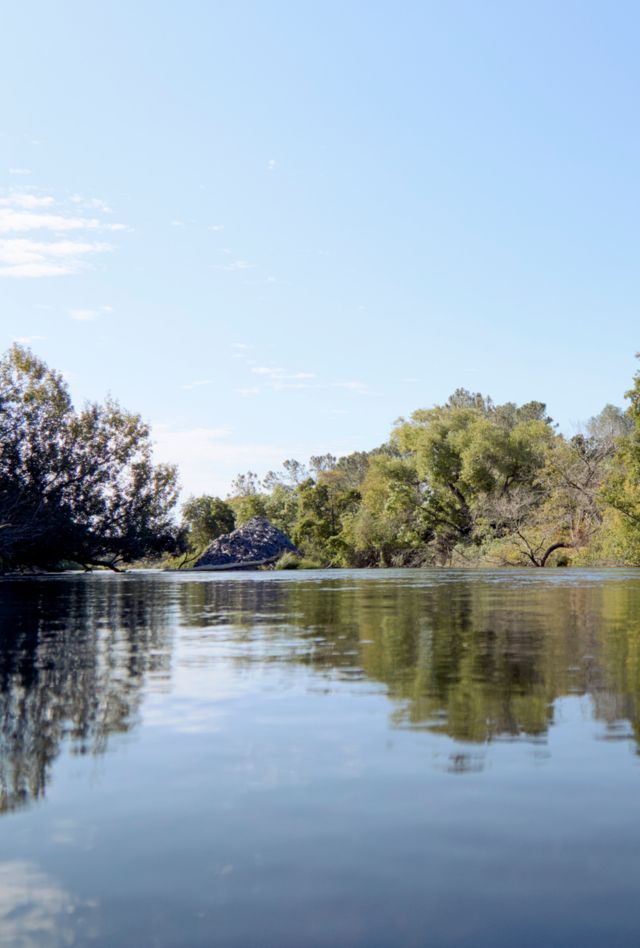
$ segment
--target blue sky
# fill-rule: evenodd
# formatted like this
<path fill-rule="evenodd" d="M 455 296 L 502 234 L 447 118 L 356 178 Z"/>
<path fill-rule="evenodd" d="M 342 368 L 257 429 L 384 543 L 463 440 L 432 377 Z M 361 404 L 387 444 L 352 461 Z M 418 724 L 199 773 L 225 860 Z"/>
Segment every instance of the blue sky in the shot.
<path fill-rule="evenodd" d="M 233 473 L 250 469 L 263 473 L 288 457 L 371 448 L 385 439 L 395 418 L 444 400 L 458 385 L 491 394 L 497 401 L 542 399 L 565 431 L 612 402 L 621 405 L 635 368 L 638 341 L 640 181 L 638 6 L 632 3 L 330 2 L 29 2 L 4 9 L 0 57 L 3 96 L 0 135 L 0 325 L 3 348 L 19 337 L 67 376 L 77 403 L 111 394 L 153 423 L 159 457 L 179 463 L 185 491 L 226 493 Z"/>

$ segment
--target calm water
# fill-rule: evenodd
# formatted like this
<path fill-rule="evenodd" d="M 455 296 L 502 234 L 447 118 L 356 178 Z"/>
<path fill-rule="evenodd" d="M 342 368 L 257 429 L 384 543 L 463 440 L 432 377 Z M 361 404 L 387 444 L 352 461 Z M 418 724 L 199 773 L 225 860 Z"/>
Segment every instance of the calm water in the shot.
<path fill-rule="evenodd" d="M 286 574 L 77 576 L 0 582 L 0 946 L 292 946 L 464 946 L 500 948 L 636 945 L 640 938 L 640 571 L 427 572 L 415 571 Z"/>

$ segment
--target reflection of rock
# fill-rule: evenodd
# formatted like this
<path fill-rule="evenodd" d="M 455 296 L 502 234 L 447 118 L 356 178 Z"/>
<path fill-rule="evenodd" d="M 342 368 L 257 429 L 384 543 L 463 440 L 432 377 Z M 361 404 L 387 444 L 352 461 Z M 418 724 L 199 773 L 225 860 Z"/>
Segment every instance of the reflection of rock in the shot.
<path fill-rule="evenodd" d="M 233 532 L 223 535 L 213 542 L 195 564 L 194 569 L 203 570 L 220 570 L 238 568 L 252 568 L 276 562 L 285 552 L 299 554 L 297 548 L 285 534 L 262 517 L 254 517 Z"/>

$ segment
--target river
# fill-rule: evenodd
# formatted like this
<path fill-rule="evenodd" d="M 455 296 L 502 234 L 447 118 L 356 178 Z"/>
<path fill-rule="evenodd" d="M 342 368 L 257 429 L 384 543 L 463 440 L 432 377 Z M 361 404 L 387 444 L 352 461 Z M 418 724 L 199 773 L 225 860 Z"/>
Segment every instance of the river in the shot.
<path fill-rule="evenodd" d="M 475 948 L 626 946 L 640 942 L 640 571 L 557 570 L 517 571 L 400 570 L 278 573 L 71 575 L 0 581 L 0 946 L 20 947 L 86 945 L 140 948 L 362 946 L 467 946 Z"/>

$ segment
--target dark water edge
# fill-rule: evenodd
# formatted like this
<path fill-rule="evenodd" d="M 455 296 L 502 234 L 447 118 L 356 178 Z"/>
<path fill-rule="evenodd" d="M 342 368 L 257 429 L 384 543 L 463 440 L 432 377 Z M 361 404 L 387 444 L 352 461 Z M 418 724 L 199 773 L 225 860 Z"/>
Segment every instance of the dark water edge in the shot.
<path fill-rule="evenodd" d="M 121 945 L 142 946 L 631 945 L 639 940 L 640 848 L 640 571 L 636 570 L 401 570 L 178 574 L 152 572 L 34 577 L 0 580 L 0 945 Z"/>

